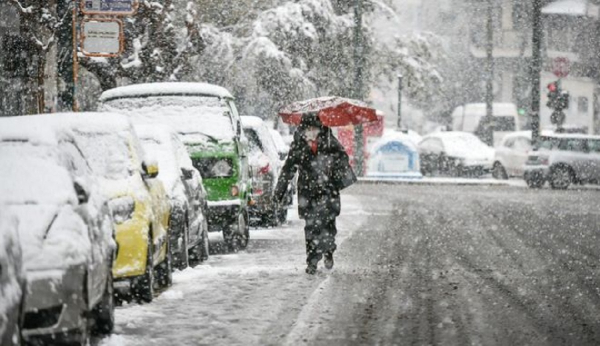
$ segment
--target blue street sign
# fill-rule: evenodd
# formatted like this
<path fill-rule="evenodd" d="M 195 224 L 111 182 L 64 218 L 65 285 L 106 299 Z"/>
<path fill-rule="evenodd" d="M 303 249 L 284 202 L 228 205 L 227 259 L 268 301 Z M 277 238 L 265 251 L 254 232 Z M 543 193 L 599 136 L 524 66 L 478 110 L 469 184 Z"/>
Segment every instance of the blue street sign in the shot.
<path fill-rule="evenodd" d="M 86 14 L 97 14 L 99 13 L 104 14 L 125 15 L 134 13 L 136 6 L 137 0 L 83 0 L 82 11 Z"/>

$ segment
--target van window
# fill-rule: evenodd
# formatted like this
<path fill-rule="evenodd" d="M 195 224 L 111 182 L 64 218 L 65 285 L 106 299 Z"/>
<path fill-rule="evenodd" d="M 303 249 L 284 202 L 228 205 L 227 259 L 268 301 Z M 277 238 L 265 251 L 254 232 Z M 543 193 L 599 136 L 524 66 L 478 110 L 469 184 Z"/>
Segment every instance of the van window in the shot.
<path fill-rule="evenodd" d="M 561 139 L 558 149 L 562 150 L 577 152 L 584 152 L 586 148 L 585 141 L 586 140 L 580 139 Z"/>
<path fill-rule="evenodd" d="M 520 151 L 527 151 L 531 150 L 531 142 L 529 139 L 525 138 L 517 138 L 514 143 L 514 149 Z"/>
<path fill-rule="evenodd" d="M 600 140 L 588 140 L 588 146 L 589 152 L 596 153 L 600 153 Z"/>

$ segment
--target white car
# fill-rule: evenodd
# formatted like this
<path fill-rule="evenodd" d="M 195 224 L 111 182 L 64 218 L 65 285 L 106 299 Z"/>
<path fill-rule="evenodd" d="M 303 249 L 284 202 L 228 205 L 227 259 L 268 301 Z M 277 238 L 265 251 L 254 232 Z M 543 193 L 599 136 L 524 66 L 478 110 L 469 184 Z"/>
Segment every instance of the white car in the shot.
<path fill-rule="evenodd" d="M 252 219 L 259 219 L 263 225 L 277 225 L 283 222 L 287 219 L 287 206 L 276 205 L 272 199 L 272 195 L 282 164 L 275 143 L 269 130 L 262 119 L 254 116 L 241 116 L 243 130 L 248 141 L 249 149 L 249 164 L 251 168 L 252 176 L 252 194 L 254 203 L 249 207 L 249 212 Z"/>
<path fill-rule="evenodd" d="M 600 184 L 600 136 L 593 136 L 577 134 L 556 134 L 541 137 L 538 147 L 530 152 L 525 167 L 524 178 L 530 188 L 541 188 L 547 180 L 553 189 L 566 189 L 573 183 L 583 184 L 588 183 Z"/>
<path fill-rule="evenodd" d="M 529 152 L 532 148 L 531 137 L 531 131 L 522 131 L 508 134 L 501 140 L 500 145 L 495 148 L 495 155 L 492 173 L 493 177 L 497 179 L 507 179 L 510 177 L 522 177 L 524 173 L 524 168 Z"/>
<path fill-rule="evenodd" d="M 465 132 L 450 131 L 446 132 L 438 132 L 425 136 L 418 146 L 420 158 L 420 167 L 423 175 L 439 173 L 440 174 L 448 174 L 454 176 L 481 176 L 491 170 L 494 158 L 494 149 L 488 146 L 473 134 Z"/>
<path fill-rule="evenodd" d="M 276 129 L 269 128 L 269 131 L 272 136 L 273 140 L 278 152 L 280 160 L 284 161 L 286 158 L 288 154 L 289 150 L 289 145 L 286 144 L 282 136 L 279 131 L 275 130 Z"/>

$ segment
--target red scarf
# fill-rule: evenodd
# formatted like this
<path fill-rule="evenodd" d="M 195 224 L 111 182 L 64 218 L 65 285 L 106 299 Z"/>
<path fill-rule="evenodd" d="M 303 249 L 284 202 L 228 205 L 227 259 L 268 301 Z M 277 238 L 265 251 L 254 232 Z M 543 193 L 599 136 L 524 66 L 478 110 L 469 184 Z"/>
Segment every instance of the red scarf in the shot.
<path fill-rule="evenodd" d="M 309 141 L 309 143 L 311 150 L 314 153 L 312 154 L 317 154 L 317 150 L 318 144 L 317 140 L 313 140 L 315 141 Z"/>

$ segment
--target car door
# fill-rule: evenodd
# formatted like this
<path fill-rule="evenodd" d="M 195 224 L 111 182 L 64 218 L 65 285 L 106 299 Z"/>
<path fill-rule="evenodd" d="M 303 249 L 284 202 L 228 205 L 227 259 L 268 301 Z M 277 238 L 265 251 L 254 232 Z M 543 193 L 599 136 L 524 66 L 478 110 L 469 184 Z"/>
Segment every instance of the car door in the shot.
<path fill-rule="evenodd" d="M 587 152 L 587 147 L 586 140 L 581 138 L 563 138 L 559 144 L 559 149 L 561 152 L 561 161 L 566 164 L 568 164 L 573 170 L 577 179 L 585 181 L 589 180 L 591 174 L 589 166 L 589 155 Z"/>
<path fill-rule="evenodd" d="M 600 139 L 589 139 L 588 142 L 588 149 L 591 174 L 590 180 L 596 183 L 600 183 Z"/>
<path fill-rule="evenodd" d="M 532 147 L 531 140 L 525 137 L 519 137 L 515 139 L 512 149 L 510 151 L 509 158 L 506 162 L 510 162 L 510 171 L 509 175 L 514 176 L 522 176 L 524 173 L 524 167 L 527 160 L 529 151 L 531 151 Z"/>
<path fill-rule="evenodd" d="M 496 161 L 500 162 L 505 169 L 508 174 L 511 175 L 514 168 L 512 157 L 513 148 L 515 141 L 515 137 L 508 137 L 503 139 L 502 143 L 497 147 L 495 153 L 496 157 Z"/>

